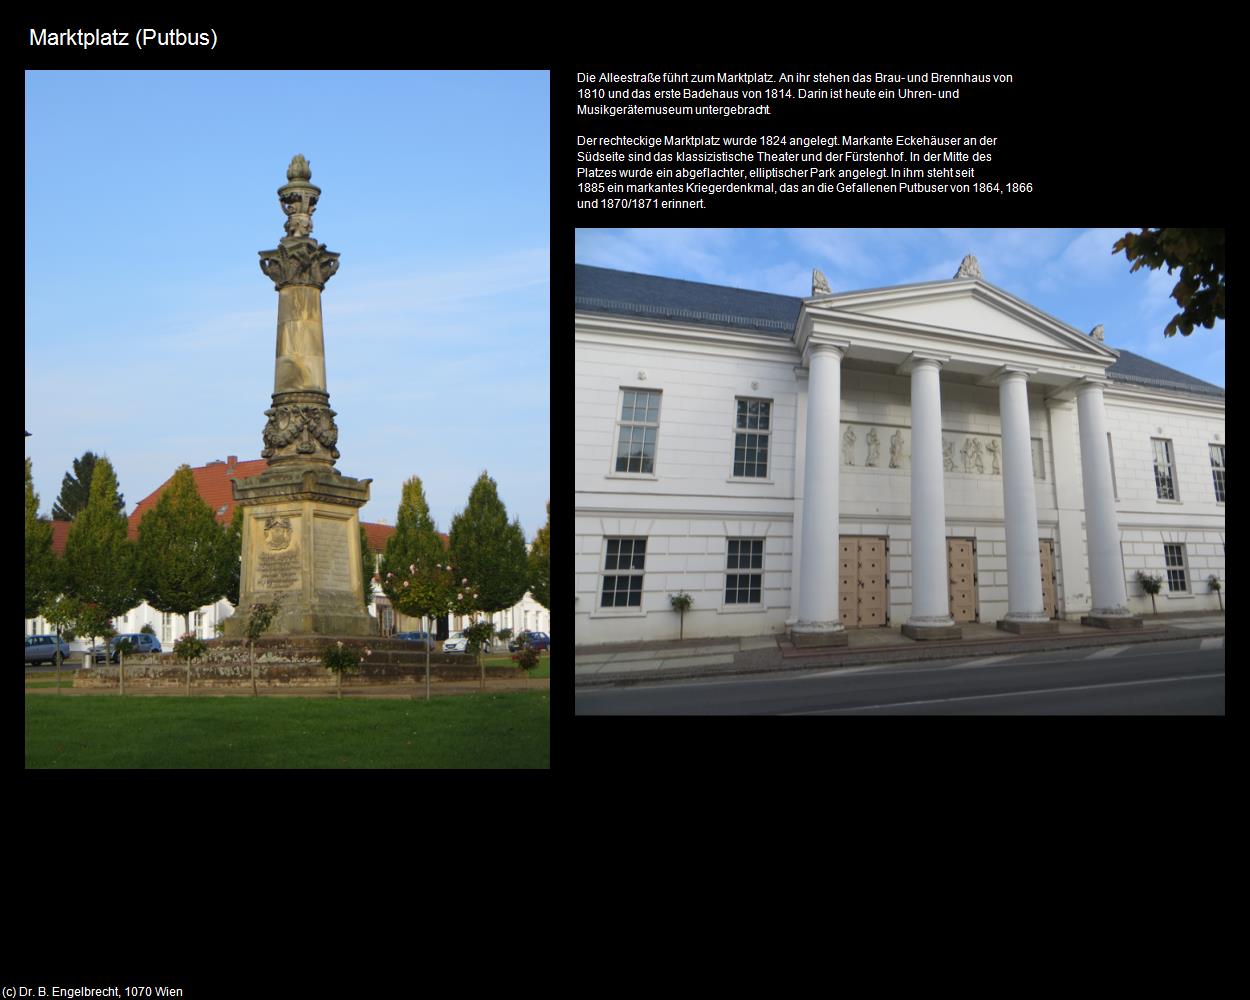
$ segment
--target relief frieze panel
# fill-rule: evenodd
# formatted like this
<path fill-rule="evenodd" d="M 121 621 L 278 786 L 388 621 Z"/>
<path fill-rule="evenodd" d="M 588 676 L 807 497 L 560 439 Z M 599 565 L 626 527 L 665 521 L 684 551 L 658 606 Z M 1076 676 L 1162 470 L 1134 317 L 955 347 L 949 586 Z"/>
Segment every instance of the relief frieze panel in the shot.
<path fill-rule="evenodd" d="M 844 467 L 887 469 L 906 469 L 910 467 L 911 453 L 911 428 L 863 422 L 843 422 L 841 438 L 841 462 Z M 1003 450 L 1001 436 L 944 429 L 942 433 L 942 453 L 944 472 L 959 475 L 993 477 L 1001 477 Z M 1034 479 L 1045 480 L 1041 439 L 1031 439 Z"/>

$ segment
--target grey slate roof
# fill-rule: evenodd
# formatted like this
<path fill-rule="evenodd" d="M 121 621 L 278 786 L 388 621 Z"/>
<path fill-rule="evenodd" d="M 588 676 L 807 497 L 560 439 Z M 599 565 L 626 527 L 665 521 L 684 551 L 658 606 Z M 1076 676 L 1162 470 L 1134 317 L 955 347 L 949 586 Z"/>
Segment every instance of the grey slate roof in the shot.
<path fill-rule="evenodd" d="M 578 264 L 575 268 L 576 309 L 593 312 L 649 318 L 681 320 L 698 325 L 751 331 L 789 340 L 795 328 L 803 298 L 746 290 Z M 1126 350 L 1119 350 L 1119 358 L 1106 372 L 1112 380 L 1166 390 L 1182 391 L 1223 398 L 1226 390 Z"/>

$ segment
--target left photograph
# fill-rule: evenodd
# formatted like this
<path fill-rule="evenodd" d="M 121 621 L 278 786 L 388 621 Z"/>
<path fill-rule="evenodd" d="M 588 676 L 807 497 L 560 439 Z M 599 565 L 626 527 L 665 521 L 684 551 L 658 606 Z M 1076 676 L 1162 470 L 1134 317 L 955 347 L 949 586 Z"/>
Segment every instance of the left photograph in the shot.
<path fill-rule="evenodd" d="M 26 767 L 549 767 L 549 80 L 547 72 L 28 72 L 25 84 Z M 203 724 L 175 738 L 162 710 L 185 714 L 198 695 Z M 127 740 L 94 738 L 121 726 Z"/>

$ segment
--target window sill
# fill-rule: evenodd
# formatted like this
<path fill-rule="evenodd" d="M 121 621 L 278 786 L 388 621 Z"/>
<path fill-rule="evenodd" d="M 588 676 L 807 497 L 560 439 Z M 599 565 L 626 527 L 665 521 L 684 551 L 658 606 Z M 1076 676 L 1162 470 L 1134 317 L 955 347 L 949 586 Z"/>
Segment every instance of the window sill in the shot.
<path fill-rule="evenodd" d="M 606 609 L 600 608 L 590 613 L 589 617 L 593 619 L 639 618 L 645 618 L 647 612 L 635 609 L 622 610 Z"/>
<path fill-rule="evenodd" d="M 1170 499 L 1160 498 L 1156 497 L 1156 502 L 1161 504 L 1176 505 L 1180 506 L 1183 502 L 1178 499 Z"/>
<path fill-rule="evenodd" d="M 732 605 L 723 605 L 717 609 L 717 614 L 763 613 L 768 610 L 767 605 L 762 603 L 754 605 L 742 605 L 738 604 Z"/>
<path fill-rule="evenodd" d="M 772 479 L 748 477 L 730 477 L 725 480 L 728 483 L 754 484 L 767 485 L 775 485 Z"/>
<path fill-rule="evenodd" d="M 625 473 L 608 473 L 604 478 L 612 479 L 635 480 L 649 480 L 653 481 L 658 479 L 657 474 L 645 474 L 639 473 L 635 474 Z"/>
<path fill-rule="evenodd" d="M 1166 595 L 1169 600 L 1190 600 L 1197 596 L 1190 592 L 1185 592 L 1177 591 L 1175 592 L 1170 592 Z"/>

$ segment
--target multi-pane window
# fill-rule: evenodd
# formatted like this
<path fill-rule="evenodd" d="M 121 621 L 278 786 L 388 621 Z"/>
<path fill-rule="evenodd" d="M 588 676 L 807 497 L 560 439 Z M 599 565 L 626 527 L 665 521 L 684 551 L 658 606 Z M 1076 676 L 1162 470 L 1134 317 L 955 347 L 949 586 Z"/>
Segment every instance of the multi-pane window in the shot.
<path fill-rule="evenodd" d="M 725 596 L 725 604 L 761 604 L 763 539 L 728 539 Z"/>
<path fill-rule="evenodd" d="M 767 478 L 770 431 L 771 401 L 737 399 L 733 477 Z"/>
<path fill-rule="evenodd" d="M 615 465 L 615 472 L 653 474 L 660 405 L 660 391 L 623 390 L 622 406 L 619 421 L 618 447 Z"/>
<path fill-rule="evenodd" d="M 1225 445 L 1210 445 L 1209 448 L 1216 499 L 1220 502 L 1225 502 Z"/>
<path fill-rule="evenodd" d="M 1169 592 L 1184 592 L 1188 591 L 1184 552 L 1184 546 L 1180 544 L 1165 544 L 1165 562 Z"/>
<path fill-rule="evenodd" d="M 1171 440 L 1162 439 L 1152 439 L 1154 454 L 1154 467 L 1158 499 L 1173 500 L 1177 499 L 1176 492 Z"/>
<path fill-rule="evenodd" d="M 645 564 L 646 538 L 608 538 L 606 548 L 603 582 L 600 607 L 640 607 Z"/>

